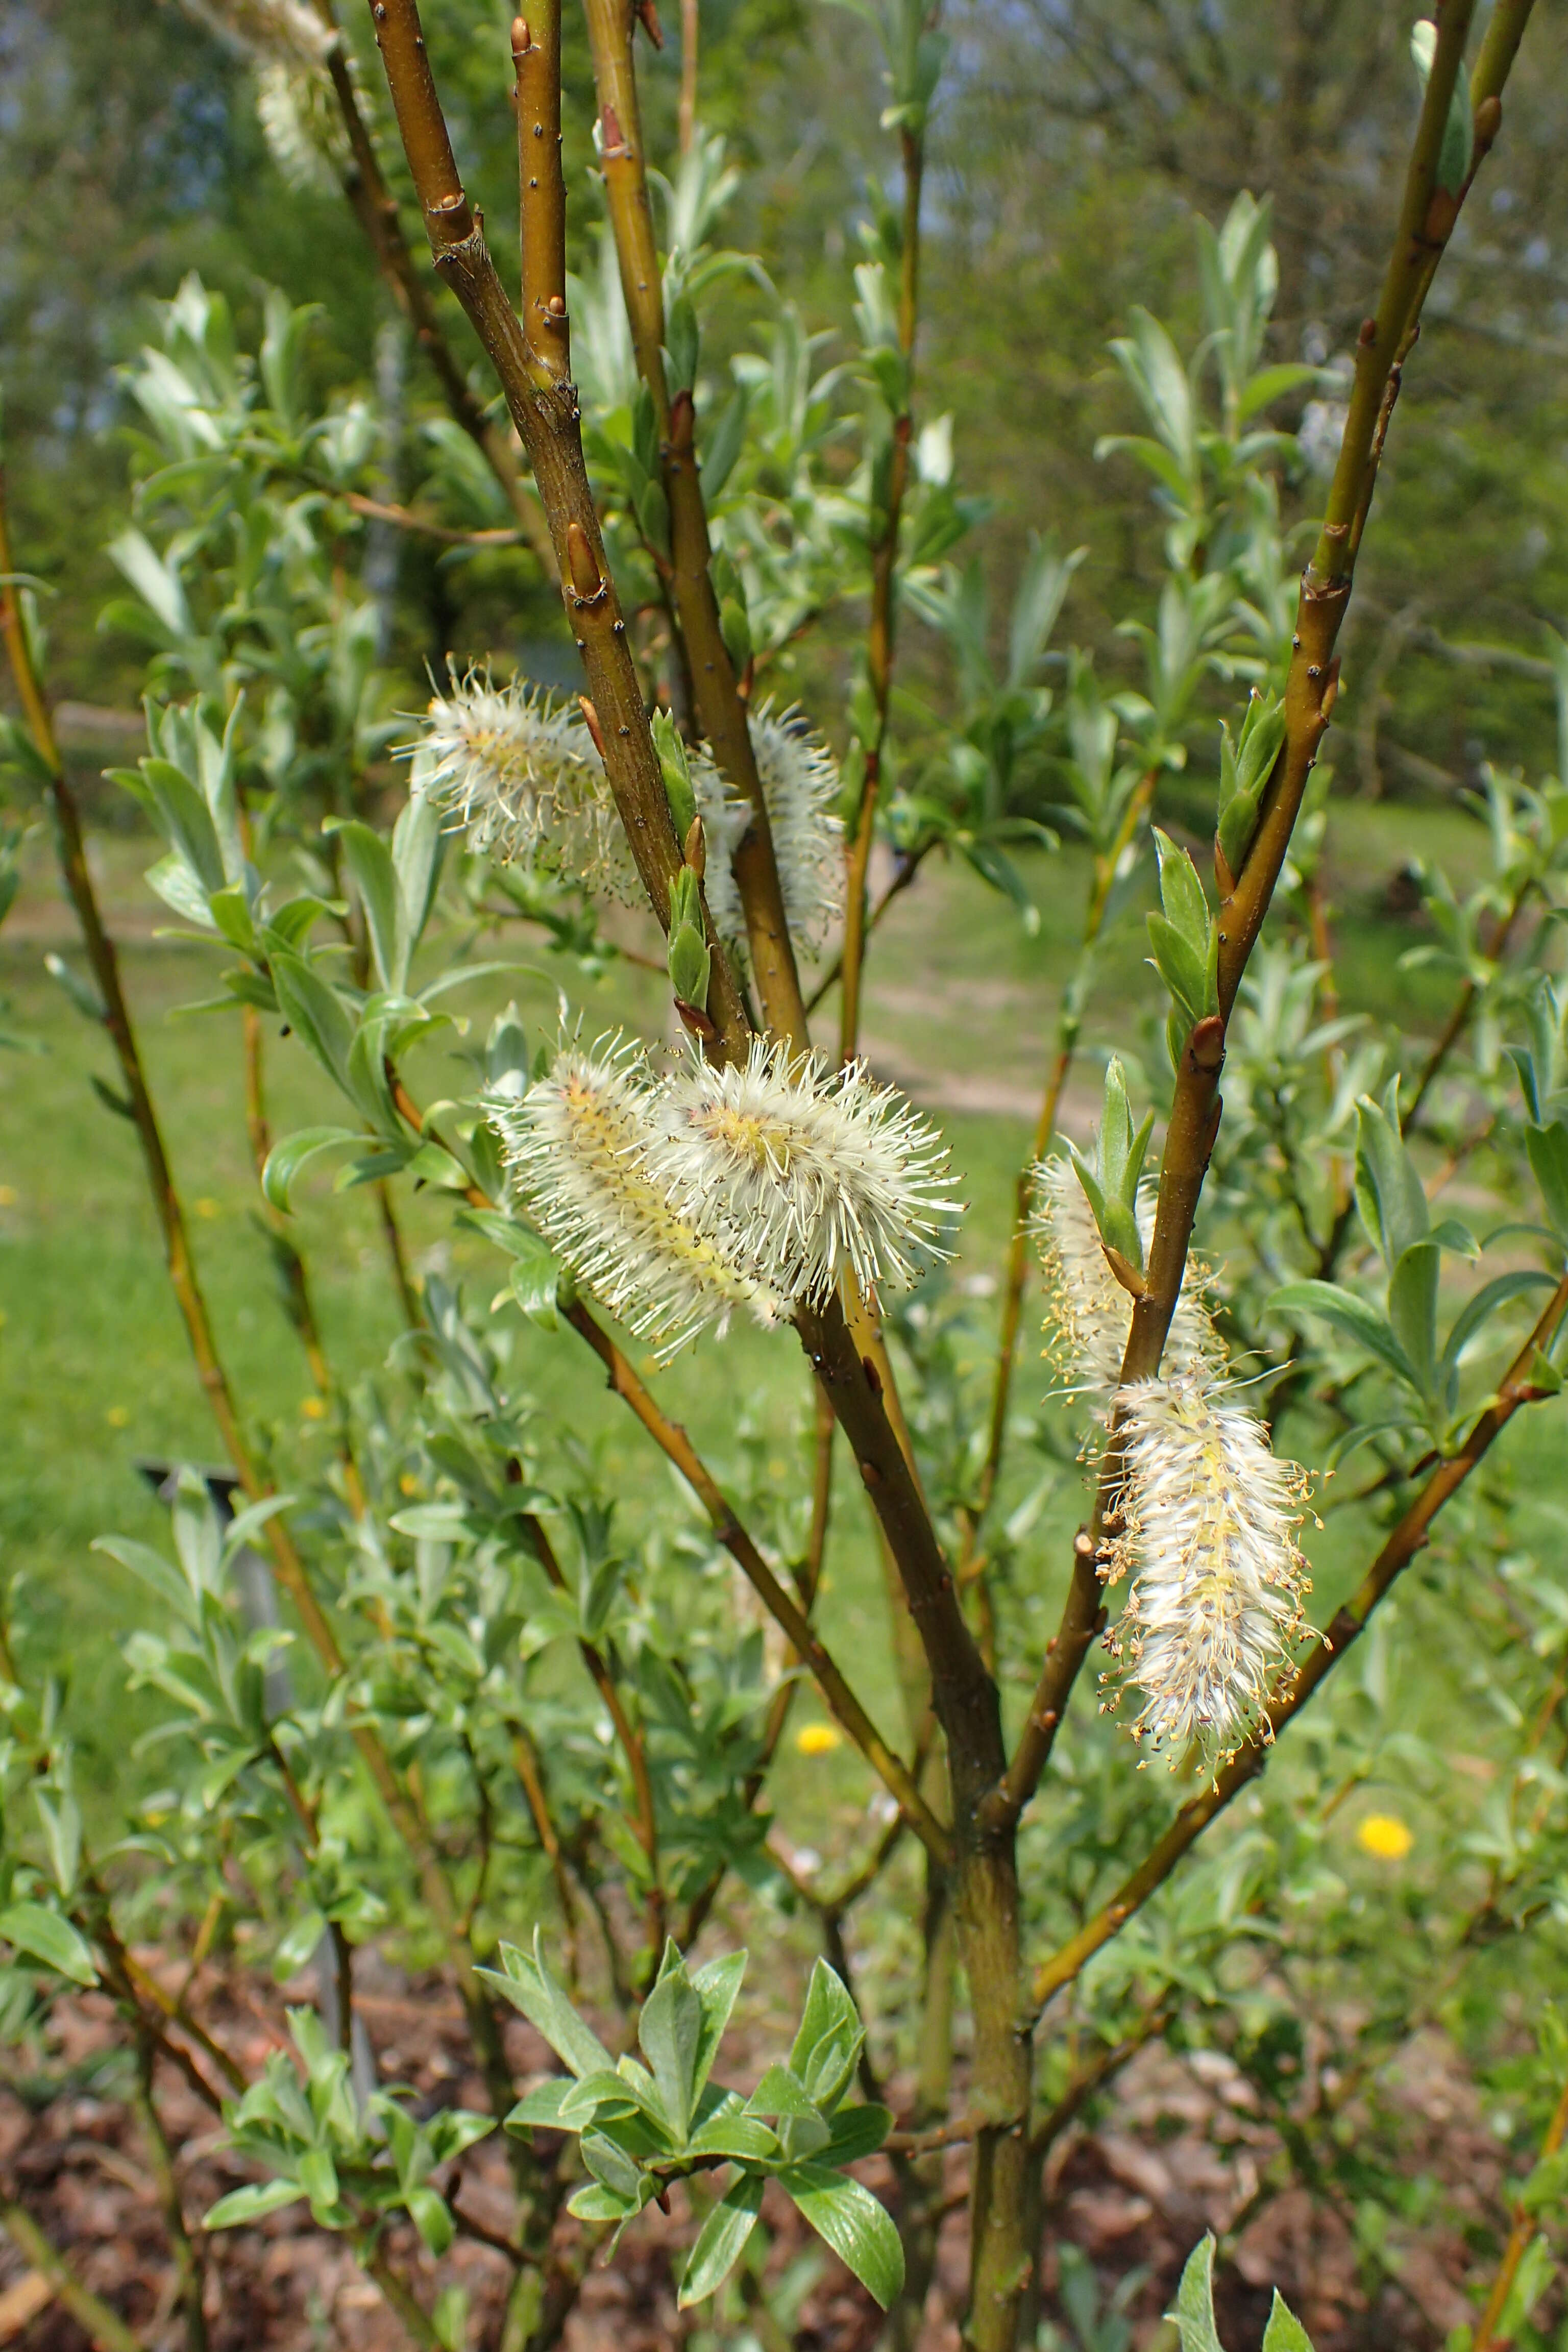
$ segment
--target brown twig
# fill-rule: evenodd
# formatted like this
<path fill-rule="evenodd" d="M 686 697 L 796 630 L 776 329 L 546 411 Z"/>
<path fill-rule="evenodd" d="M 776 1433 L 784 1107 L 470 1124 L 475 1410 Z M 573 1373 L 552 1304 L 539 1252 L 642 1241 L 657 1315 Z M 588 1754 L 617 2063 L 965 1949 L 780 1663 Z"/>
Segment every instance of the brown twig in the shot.
<path fill-rule="evenodd" d="M 900 858 L 892 877 L 870 910 L 865 926 L 868 941 L 880 924 L 890 905 L 911 886 L 926 858 L 937 845 L 937 835 L 931 835 L 913 851 Z M 806 1001 L 807 1015 L 816 1012 L 830 991 L 841 979 L 843 968 L 842 946 L 820 978 Z"/>
<path fill-rule="evenodd" d="M 383 521 L 411 533 L 427 537 L 443 545 L 484 548 L 505 548 L 529 543 L 529 535 L 520 528 L 467 529 L 445 525 L 406 506 L 372 499 L 359 493 L 337 493 L 353 511 L 368 520 Z"/>
<path fill-rule="evenodd" d="M 847 862 L 844 940 L 841 954 L 840 1061 L 852 1060 L 858 1048 L 863 970 L 868 930 L 867 887 L 888 726 L 897 628 L 897 556 L 914 429 L 909 392 L 892 424 L 892 444 L 884 509 L 876 521 L 871 544 L 871 604 L 867 646 L 868 676 L 875 715 L 872 740 L 864 745 L 863 783 Z M 905 124 L 900 132 L 904 180 L 898 338 L 906 365 L 906 385 L 911 387 L 919 304 L 921 208 L 924 164 L 924 133 Z"/>
<path fill-rule="evenodd" d="M 79 814 L 61 761 L 45 695 L 34 667 L 19 607 L 9 582 L 15 569 L 6 520 L 4 476 L 0 470 L 0 625 L 25 721 L 49 779 L 46 792 L 61 874 L 78 919 L 140 1145 L 163 1244 L 166 1265 L 203 1390 L 248 1500 L 262 1500 L 273 1491 L 258 1471 L 246 1442 L 195 1266 L 184 1210 L 175 1186 L 120 976 L 117 952 L 102 919 L 86 857 Z M 309 1584 L 293 1542 L 275 1513 L 266 1529 L 279 1573 L 313 1642 L 336 1655 L 336 1644 Z"/>
<path fill-rule="evenodd" d="M 1540 2228 L 1537 2215 L 1521 2201 L 1516 2205 L 1504 2251 L 1474 2337 L 1473 2352 L 1491 2352 L 1508 2299 L 1522 2261 Z M 1544 2163 L 1557 2154 L 1568 2134 L 1568 2083 L 1564 2083 L 1541 2146 L 1538 2162 Z"/>
<path fill-rule="evenodd" d="M 155 2041 L 142 2031 L 137 2034 L 136 2109 L 145 2137 L 160 2207 L 174 2259 L 180 2303 L 184 2314 L 186 2352 L 206 2352 L 207 2334 L 203 2298 L 204 2265 L 185 2223 L 174 2156 L 155 2100 Z"/>
<path fill-rule="evenodd" d="M 362 2265 L 380 2291 L 386 2304 L 422 2352 L 443 2352 L 443 2338 L 410 2288 L 383 2250 L 377 2249 L 362 2256 Z"/>
<path fill-rule="evenodd" d="M 342 174 L 343 191 L 365 235 L 384 279 L 436 374 L 450 415 L 480 452 L 518 519 L 522 534 L 551 580 L 558 578 L 556 556 L 540 501 L 522 476 L 505 428 L 488 416 L 457 362 L 404 236 L 395 201 L 387 187 L 359 101 L 345 47 L 340 36 L 331 44 L 325 62 L 348 142 L 349 161 Z M 331 23 L 330 0 L 318 0 Z"/>
<path fill-rule="evenodd" d="M 1170 2024 L 1175 2013 L 1174 2005 L 1165 1998 L 1154 2003 L 1133 2030 L 1115 2044 L 1102 2047 L 1073 2077 L 1057 2104 L 1035 2125 L 1031 2134 L 1031 2155 L 1037 2162 L 1042 2161 L 1051 2147 L 1079 2116 L 1088 2101 L 1141 2050 Z"/>
<path fill-rule="evenodd" d="M 1479 992 L 1476 982 L 1468 978 L 1461 985 L 1441 1032 L 1430 1049 L 1409 1105 L 1401 1108 L 1401 1136 L 1410 1136 L 1432 1087 L 1469 1022 Z M 1319 1279 L 1330 1279 L 1335 1272 L 1354 1217 L 1356 1206 L 1353 1193 L 1347 1192 L 1341 1200 L 1314 1270 Z M 1489 961 L 1496 961 L 1504 952 L 1534 884 L 1532 877 L 1521 886 L 1509 908 L 1500 912 L 1485 951 Z M 1274 1399 L 1274 1412 L 1281 1412 L 1303 1376 L 1292 1373 Z M 1447 1168 L 1442 1181 L 1452 1175 L 1457 1159 Z M 1489 1129 L 1490 1121 L 1476 1139 Z"/>
<path fill-rule="evenodd" d="M 1467 978 L 1458 992 L 1442 1032 L 1435 1042 L 1421 1072 L 1408 1108 L 1402 1112 L 1401 1131 L 1406 1137 L 1415 1129 L 1427 1096 L 1468 1023 L 1480 988 L 1473 978 Z M 1483 952 L 1488 962 L 1497 964 L 1504 955 L 1524 908 L 1534 888 L 1534 877 L 1529 877 L 1520 885 L 1507 908 L 1499 910 Z"/>
<path fill-rule="evenodd" d="M 639 375 L 650 393 L 658 432 L 670 531 L 669 577 L 680 634 L 689 657 L 696 719 L 718 767 L 751 805 L 751 822 L 731 861 L 745 916 L 752 964 L 767 1026 L 800 1051 L 809 1047 L 809 1034 L 773 845 L 770 821 L 739 679 L 722 636 L 710 571 L 710 542 L 695 446 L 695 407 L 689 389 L 669 392 L 664 363 L 665 323 L 660 268 L 654 237 L 632 45 L 636 18 L 620 0 L 584 0 L 602 130 L 605 194 Z"/>
<path fill-rule="evenodd" d="M 332 1376 L 315 1310 L 304 1260 L 283 1215 L 268 1203 L 263 1192 L 264 1214 L 279 1273 L 286 1313 L 300 1339 L 318 1398 L 332 1418 L 344 1492 L 355 1520 L 363 1519 L 366 1505 L 364 1488 L 353 1450 L 347 1405 Z M 241 1008 L 247 1128 L 258 1186 L 272 1147 L 266 1105 L 264 1041 L 258 1009 L 248 1003 Z"/>
<path fill-rule="evenodd" d="M 967 2115 L 926 2129 L 899 2129 L 889 2132 L 881 2146 L 888 2154 L 910 2157 L 936 2152 L 950 2147 L 964 2145 L 973 2138 L 984 2122 L 981 2116 Z"/>
<path fill-rule="evenodd" d="M 583 455 L 578 405 L 573 386 L 531 350 L 500 282 L 459 177 L 427 60 L 416 0 L 378 0 L 372 16 L 397 122 L 439 272 L 457 294 L 492 363 L 533 467 L 560 565 L 563 598 L 605 744 L 606 772 L 636 864 L 661 927 L 668 929 L 670 889 L 682 860 L 618 600 L 605 562 L 599 522 Z M 707 928 L 713 961 L 707 1010 L 727 1058 L 743 1056 L 751 1031 L 728 959 L 710 919 Z"/>
<path fill-rule="evenodd" d="M 416 0 L 378 0 L 374 20 L 398 122 L 440 271 L 458 294 L 493 363 L 529 453 L 563 560 L 563 591 L 606 749 L 606 771 L 638 869 L 658 919 L 668 929 L 670 887 L 682 860 L 588 485 L 574 395 L 533 360 L 503 291 L 459 179 L 426 58 Z M 963 1692 L 973 1724 L 998 1723 L 994 1689 L 971 1641 L 911 1467 L 889 1417 L 890 1381 L 876 1341 L 858 1347 L 837 1302 L 796 1318 L 796 1325 L 852 1444 L 917 1616 L 953 1644 L 943 1671 L 949 1689 Z M 709 919 L 707 928 L 714 961 L 708 1003 L 716 1055 L 733 1063 L 747 1051 L 751 1031 L 728 960 Z M 767 1007 L 770 1022 L 792 1034 L 784 992 L 794 965 L 773 967 L 779 1002 Z M 646 304 L 634 331 L 646 348 L 650 317 Z M 744 896 L 743 858 L 735 866 Z"/>
<path fill-rule="evenodd" d="M 614 1341 L 579 1301 L 566 1310 L 566 1318 L 605 1364 L 609 1387 L 627 1403 L 703 1504 L 717 1538 L 731 1554 L 809 1669 L 831 1711 L 903 1810 L 915 1832 L 940 1859 L 948 1853 L 948 1834 L 927 1805 L 907 1767 L 879 1734 L 795 1601 L 770 1570 L 679 1424 L 666 1416 Z"/>
<path fill-rule="evenodd" d="M 520 1723 L 510 1727 L 514 1765 L 542 1849 L 549 1860 L 568 1939 L 571 1979 L 574 1987 L 579 1973 L 576 1904 L 563 1850 L 548 1799 L 542 1763 L 530 1735 Z"/>
<path fill-rule="evenodd" d="M 270 1499 L 276 1490 L 263 1478 L 243 1436 L 193 1262 L 182 1205 L 175 1189 L 120 979 L 116 951 L 101 918 L 87 863 L 79 814 L 61 763 L 45 698 L 33 665 L 20 613 L 7 582 L 13 569 L 0 473 L 0 625 L 29 732 L 49 774 L 48 796 L 62 874 L 80 926 L 134 1121 L 164 1243 L 166 1262 L 200 1380 L 241 1484 L 250 1502 Z M 451 1931 L 452 1906 L 440 1866 L 374 1730 L 359 1723 L 351 1734 L 388 1813 L 420 1862 L 422 1884 L 434 1914 Z M 280 1514 L 274 1511 L 265 1524 L 277 1573 L 324 1669 L 331 1677 L 342 1673 L 343 1654 Z M 456 1950 L 459 1974 L 480 1999 L 470 1958 Z"/>
<path fill-rule="evenodd" d="M 570 372 L 569 331 L 565 276 L 565 186 L 562 162 L 560 0 L 531 0 L 529 16 L 514 18 L 511 38 L 516 79 L 522 323 L 530 352 L 546 373 L 565 381 Z"/>

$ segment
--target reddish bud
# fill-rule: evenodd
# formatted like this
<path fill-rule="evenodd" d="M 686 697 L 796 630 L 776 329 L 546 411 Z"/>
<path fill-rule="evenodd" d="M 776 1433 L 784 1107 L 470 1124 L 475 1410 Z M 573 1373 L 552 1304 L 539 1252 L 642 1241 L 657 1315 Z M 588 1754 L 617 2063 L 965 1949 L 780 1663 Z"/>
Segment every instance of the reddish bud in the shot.
<path fill-rule="evenodd" d="M 674 1002 L 677 1013 L 689 1033 L 704 1043 L 710 1043 L 719 1035 L 717 1026 L 706 1011 L 676 998 Z"/>
<path fill-rule="evenodd" d="M 1223 1064 L 1225 1045 L 1225 1024 L 1217 1014 L 1212 1014 L 1195 1024 L 1189 1039 L 1188 1050 L 1193 1062 L 1198 1069 L 1206 1073 L 1216 1071 Z"/>
<path fill-rule="evenodd" d="M 567 526 L 567 565 L 572 586 L 580 601 L 595 601 L 604 593 L 604 583 L 589 536 L 579 522 L 572 520 Z"/>
<path fill-rule="evenodd" d="M 584 721 L 601 759 L 605 758 L 605 742 L 595 706 L 586 696 L 580 696 L 578 699 Z"/>

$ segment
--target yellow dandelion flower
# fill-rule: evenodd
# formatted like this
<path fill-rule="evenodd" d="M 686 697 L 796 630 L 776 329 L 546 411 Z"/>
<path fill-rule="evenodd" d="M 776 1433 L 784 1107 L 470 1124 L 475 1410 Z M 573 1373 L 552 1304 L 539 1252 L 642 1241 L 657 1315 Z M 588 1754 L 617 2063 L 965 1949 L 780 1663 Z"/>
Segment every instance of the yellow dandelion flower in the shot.
<path fill-rule="evenodd" d="M 120 1404 L 108 1409 L 105 1418 L 109 1425 L 116 1429 L 121 1429 L 128 1426 L 131 1417 L 129 1409 Z"/>
<path fill-rule="evenodd" d="M 1356 1832 L 1357 1842 L 1363 1851 L 1382 1861 L 1397 1862 L 1408 1855 L 1415 1843 L 1413 1832 L 1404 1821 L 1393 1815 L 1372 1813 L 1363 1819 Z"/>
<path fill-rule="evenodd" d="M 414 1474 L 405 1472 L 400 1475 L 398 1482 L 400 1492 L 406 1496 L 415 1496 L 419 1491 L 419 1480 Z"/>
<path fill-rule="evenodd" d="M 302 1418 L 317 1423 L 326 1417 L 327 1406 L 319 1395 L 310 1395 L 302 1399 L 300 1409 Z"/>
<path fill-rule="evenodd" d="M 814 1759 L 831 1753 L 842 1744 L 843 1735 L 836 1725 L 826 1721 L 804 1725 L 797 1733 L 795 1739 L 796 1749 L 802 1756 Z"/>
<path fill-rule="evenodd" d="M 0 1208 L 9 1208 L 16 1205 L 18 1196 L 16 1188 L 8 1184 L 0 1184 Z"/>

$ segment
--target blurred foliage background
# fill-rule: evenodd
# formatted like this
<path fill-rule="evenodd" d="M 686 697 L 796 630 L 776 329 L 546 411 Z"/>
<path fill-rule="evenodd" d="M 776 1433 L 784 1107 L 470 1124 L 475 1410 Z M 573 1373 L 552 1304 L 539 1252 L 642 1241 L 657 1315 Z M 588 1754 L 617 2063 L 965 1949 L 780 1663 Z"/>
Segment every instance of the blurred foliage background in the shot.
<path fill-rule="evenodd" d="M 1131 397 L 1105 346 L 1142 302 L 1188 343 L 1197 313 L 1189 217 L 1221 215 L 1238 188 L 1272 193 L 1281 277 L 1271 356 L 1331 363 L 1348 352 L 1371 293 L 1412 101 L 1401 12 L 1336 0 L 1011 0 L 1004 6 L 960 4 L 944 19 L 954 44 L 931 133 L 921 346 L 922 414 L 961 415 L 960 488 L 994 502 L 982 551 L 1002 611 L 1033 529 L 1091 546 L 1074 589 L 1073 634 L 1111 677 L 1136 666 L 1112 619 L 1153 604 L 1160 561 L 1137 468 L 1093 457 L 1097 438 L 1135 423 Z M 437 406 L 336 191 L 288 188 L 267 154 L 242 60 L 175 5 L 128 0 L 109 32 L 92 0 L 16 0 L 0 26 L 0 321 L 16 537 L 51 587 L 55 673 L 61 699 L 127 706 L 138 692 L 135 648 L 93 625 L 115 577 L 102 551 L 126 478 L 116 371 L 149 333 L 149 305 L 193 268 L 235 304 L 242 345 L 255 342 L 263 278 L 322 307 L 312 360 L 325 386 L 403 381 L 409 447 L 398 466 L 417 469 L 416 424 Z M 1550 14 L 1532 27 L 1531 69 L 1510 89 L 1501 159 L 1462 222 L 1410 373 L 1344 652 L 1350 698 L 1338 781 L 1367 793 L 1450 794 L 1491 758 L 1537 768 L 1551 756 L 1552 698 L 1517 690 L 1541 656 L 1540 622 L 1568 615 L 1568 477 L 1562 467 L 1568 329 L 1568 173 L 1557 107 L 1568 29 Z M 847 355 L 854 236 L 896 152 L 864 100 L 879 71 L 870 32 L 847 7 L 808 11 L 796 0 L 708 0 L 701 12 L 701 112 L 751 169 L 725 226 L 726 241 L 756 252 L 827 343 L 823 363 Z M 559 614 L 526 557 L 482 553 L 456 560 L 409 538 L 396 543 L 396 604 L 411 662 L 560 633 Z M 431 43 L 472 184 L 504 188 L 510 177 L 504 5 L 489 44 L 430 9 Z M 569 13 L 566 111 L 573 267 L 592 268 L 599 224 L 581 194 L 592 106 L 582 24 Z M 641 68 L 653 152 L 672 160 L 680 68 L 679 25 Z M 510 277 L 516 227 L 500 216 L 486 225 Z M 1511 649 L 1513 659 L 1452 658 L 1437 642 Z M 447 326 L 464 358 L 478 356 L 452 303 Z M 1311 478 L 1298 485 L 1295 513 L 1312 509 Z"/>

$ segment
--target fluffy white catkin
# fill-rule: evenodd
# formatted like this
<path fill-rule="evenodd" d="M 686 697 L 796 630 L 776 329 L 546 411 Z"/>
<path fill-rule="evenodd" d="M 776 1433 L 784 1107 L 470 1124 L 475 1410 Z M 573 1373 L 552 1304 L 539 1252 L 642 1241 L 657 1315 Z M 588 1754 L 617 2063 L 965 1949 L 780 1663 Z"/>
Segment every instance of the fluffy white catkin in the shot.
<path fill-rule="evenodd" d="M 1057 1160 L 1037 1170 L 1035 1226 L 1046 1272 L 1047 1347 L 1064 1391 L 1090 1397 L 1101 1428 L 1089 1457 L 1100 1458 L 1112 1423 L 1120 1454 L 1117 1523 L 1101 1573 L 1109 1585 L 1131 1575 L 1129 1600 L 1107 1642 L 1116 1667 L 1109 1681 L 1136 1687 L 1142 1700 L 1131 1730 L 1176 1761 L 1194 1742 L 1214 1762 L 1227 1757 L 1260 1720 L 1268 1692 L 1301 1627 L 1300 1597 L 1308 1588 L 1296 1536 L 1305 1512 L 1305 1478 L 1297 1465 L 1275 1460 L 1263 1426 L 1226 1384 L 1226 1352 L 1201 1296 L 1202 1275 L 1189 1268 L 1165 1344 L 1163 1378 L 1119 1385 L 1132 1304 L 1107 1265 L 1092 1211 L 1070 1161 Z M 1138 1214 L 1146 1244 L 1153 1224 L 1154 1188 L 1142 1189 Z"/>
<path fill-rule="evenodd" d="M 636 874 L 601 762 L 579 709 L 518 680 L 498 688 L 486 666 L 460 673 L 452 667 L 446 693 L 432 698 L 419 740 L 413 748 L 413 789 L 433 802 L 450 829 L 464 831 L 470 848 L 501 862 L 534 865 L 630 899 L 637 890 Z"/>
<path fill-rule="evenodd" d="M 844 885 L 842 824 L 832 812 L 840 788 L 837 763 L 797 710 L 776 713 L 766 701 L 750 714 L 748 724 L 769 819 L 785 914 L 796 948 L 814 951 L 842 911 Z M 749 820 L 746 803 L 729 789 L 704 752 L 692 755 L 692 782 L 707 837 L 706 896 L 717 931 L 727 941 L 743 945 L 747 926 L 731 861 Z"/>
<path fill-rule="evenodd" d="M 284 181 L 296 191 L 326 194 L 337 185 L 337 169 L 347 147 L 331 88 L 321 72 L 301 68 L 285 58 L 273 57 L 257 66 L 255 94 L 258 116 L 271 157 Z"/>
<path fill-rule="evenodd" d="M 599 752 L 577 704 L 558 699 L 520 677 L 498 688 L 488 667 L 477 666 L 461 674 L 453 666 L 446 692 L 432 698 L 413 756 L 413 789 L 434 802 L 450 830 L 464 832 L 470 849 L 504 864 L 525 863 L 629 904 L 643 904 L 642 888 Z M 731 869 L 731 854 L 746 826 L 745 808 L 728 794 L 708 753 L 699 748 L 689 755 L 691 781 L 708 840 L 708 895 L 721 935 L 730 936 L 719 908 L 731 908 L 737 928 L 744 929 Z"/>
<path fill-rule="evenodd" d="M 1131 1299 L 1110 1270 L 1091 1209 L 1071 1160 L 1064 1157 L 1040 1163 L 1035 1170 L 1031 1224 L 1045 1271 L 1047 1350 L 1066 1391 L 1089 1394 L 1103 1412 L 1108 1412 L 1120 1379 L 1131 1314 Z M 1223 1349 L 1202 1299 L 1202 1275 L 1190 1261 L 1163 1352 L 1165 1366 L 1175 1373 L 1204 1363 L 1218 1370 L 1224 1363 Z M 1152 1233 L 1155 1189 L 1149 1184 L 1141 1191 L 1138 1215 L 1146 1245 Z"/>
<path fill-rule="evenodd" d="M 733 1307 L 743 1307 L 763 1324 L 777 1322 L 788 1303 L 768 1284 L 740 1234 L 716 1215 L 699 1226 L 670 1204 L 668 1188 L 649 1169 L 660 1135 L 655 1095 L 641 1045 L 612 1036 L 586 1050 L 569 1045 L 521 1098 L 497 1095 L 489 1103 L 517 1195 L 571 1274 L 640 1339 L 648 1339 L 667 1357 L 709 1324 L 723 1328 Z"/>
<path fill-rule="evenodd" d="M 750 716 L 750 731 L 769 818 L 784 908 L 794 940 L 807 952 L 818 950 L 828 929 L 843 912 L 845 881 L 842 824 L 834 811 L 841 786 L 837 763 L 798 710 L 775 711 L 766 700 Z"/>
<path fill-rule="evenodd" d="M 1309 1589 L 1296 1535 L 1304 1514 L 1304 1476 L 1296 1465 L 1276 1460 L 1261 1423 L 1202 1369 L 1125 1387 L 1119 1399 L 1123 1469 L 1119 1530 L 1112 1544 L 1106 1581 L 1132 1571 L 1131 1593 L 1109 1642 L 1125 1680 L 1138 1686 L 1143 1705 L 1131 1728 L 1175 1761 L 1195 1741 L 1213 1764 L 1225 1760 L 1262 1721 L 1269 1690 L 1301 1630 L 1300 1596 Z"/>
<path fill-rule="evenodd" d="M 696 1059 L 658 1089 L 662 1139 L 653 1162 L 673 1207 L 697 1225 L 737 1233 L 770 1286 L 789 1298 L 822 1303 L 849 1270 L 866 1294 L 909 1286 L 918 1276 L 917 1255 L 942 1255 L 942 1231 L 959 1211 L 941 1136 L 894 1090 L 878 1084 L 860 1061 L 831 1071 L 815 1055 L 795 1055 L 785 1045 L 757 1037 L 742 1065 L 721 1068 Z"/>

